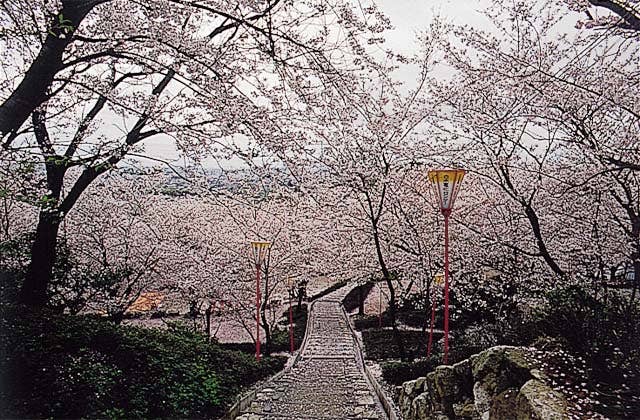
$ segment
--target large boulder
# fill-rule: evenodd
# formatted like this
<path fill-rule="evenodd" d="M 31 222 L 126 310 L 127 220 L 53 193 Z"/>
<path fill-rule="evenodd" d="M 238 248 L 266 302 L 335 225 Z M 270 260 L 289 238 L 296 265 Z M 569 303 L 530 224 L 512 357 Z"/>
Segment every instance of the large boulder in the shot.
<path fill-rule="evenodd" d="M 439 366 L 425 377 L 404 384 L 400 391 L 399 404 L 403 417 L 407 420 L 439 419 L 443 418 L 456 419 L 561 419 L 566 418 L 567 403 L 563 395 L 555 391 L 547 384 L 548 379 L 536 366 L 528 349 L 510 346 L 495 346 L 456 364 Z"/>
<path fill-rule="evenodd" d="M 535 379 L 530 379 L 520 390 L 516 398 L 517 416 L 517 420 L 560 420 L 568 418 L 566 411 L 567 409 L 567 402 L 562 394 L 554 390 L 542 381 Z"/>
<path fill-rule="evenodd" d="M 412 401 L 417 397 L 424 392 L 424 385 L 426 378 L 422 377 L 421 378 L 403 383 L 398 400 L 398 405 L 400 410 L 405 418 L 411 415 Z"/>
<path fill-rule="evenodd" d="M 519 390 L 516 388 L 510 388 L 493 397 L 493 398 L 490 404 L 488 419 L 512 419 L 517 411 L 517 397 Z"/>
<path fill-rule="evenodd" d="M 483 420 L 493 418 L 500 419 L 510 412 L 515 412 L 515 396 L 522 385 L 532 378 L 531 372 L 532 366 L 529 361 L 530 358 L 526 349 L 512 346 L 495 346 L 470 358 L 471 370 L 474 383 L 473 390 L 476 409 Z"/>
<path fill-rule="evenodd" d="M 495 346 L 470 358 L 472 374 L 474 382 L 482 382 L 486 390 L 493 396 L 497 395 L 509 388 L 515 387 L 519 388 L 532 377 L 530 372 L 533 366 L 528 361 L 530 358 L 527 350 L 523 348 L 510 346 Z"/>

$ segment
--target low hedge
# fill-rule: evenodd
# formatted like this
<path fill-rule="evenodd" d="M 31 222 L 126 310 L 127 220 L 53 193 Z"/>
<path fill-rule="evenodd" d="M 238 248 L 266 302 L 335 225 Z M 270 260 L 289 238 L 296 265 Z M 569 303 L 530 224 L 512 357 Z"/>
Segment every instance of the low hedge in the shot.
<path fill-rule="evenodd" d="M 399 359 L 401 356 L 399 350 L 393 337 L 393 331 L 390 329 L 371 329 L 362 331 L 362 337 L 365 350 L 368 359 L 378 360 L 385 359 Z M 411 359 L 425 357 L 428 337 L 428 332 L 424 333 L 420 331 L 406 330 L 399 331 L 404 344 L 405 352 L 405 356 Z M 433 338 L 434 343 L 441 338 L 442 334 L 436 333 Z"/>
<path fill-rule="evenodd" d="M 357 315 L 353 316 L 353 320 L 354 328 L 359 331 L 375 328 L 384 327 L 390 327 L 391 324 L 390 319 L 388 312 L 383 312 L 381 321 L 378 315 Z"/>
<path fill-rule="evenodd" d="M 224 349 L 182 326 L 173 323 L 168 330 L 153 329 L 115 324 L 98 317 L 30 313 L 15 307 L 4 307 L 0 313 L 0 328 L 2 335 L 0 345 L 0 376 L 3 380 L 0 389 L 0 413 L 3 418 L 216 418 L 222 415 L 243 389 L 283 368 L 285 358 L 265 358 L 259 364 L 249 355 Z"/>
<path fill-rule="evenodd" d="M 439 354 L 428 359 L 421 359 L 409 362 L 405 361 L 394 361 L 381 363 L 382 376 L 387 383 L 394 385 L 401 385 L 407 381 L 413 380 L 419 377 L 423 377 L 434 370 L 441 362 Z"/>

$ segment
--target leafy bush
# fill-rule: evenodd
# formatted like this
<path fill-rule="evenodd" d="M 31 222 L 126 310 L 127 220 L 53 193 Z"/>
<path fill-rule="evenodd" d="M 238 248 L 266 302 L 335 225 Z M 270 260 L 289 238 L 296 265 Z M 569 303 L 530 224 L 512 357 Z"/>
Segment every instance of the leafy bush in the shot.
<path fill-rule="evenodd" d="M 571 286 L 550 291 L 548 302 L 541 314 L 544 329 L 548 335 L 566 340 L 570 350 L 585 358 L 594 378 L 609 383 L 618 383 L 625 378 L 633 377 L 636 381 L 640 381 L 640 308 L 636 305 L 631 306 L 619 293 L 613 293 L 599 301 L 581 287 Z"/>
<path fill-rule="evenodd" d="M 398 313 L 398 319 L 405 324 L 414 327 L 423 327 L 428 326 L 430 322 L 431 304 L 423 294 L 412 294 L 402 300 L 399 306 Z M 442 312 L 441 310 L 436 313 L 436 325 L 442 325 Z"/>
<path fill-rule="evenodd" d="M 404 382 L 416 379 L 419 377 L 423 377 L 435 369 L 440 363 L 440 356 L 432 356 L 427 359 L 421 359 L 409 362 L 401 361 L 381 362 L 382 376 L 386 382 L 393 385 L 400 385 Z"/>
<path fill-rule="evenodd" d="M 241 343 L 220 343 L 219 346 L 226 350 L 245 353 L 251 355 L 255 355 L 255 344 L 252 342 L 243 342 Z"/>
<path fill-rule="evenodd" d="M 640 407 L 640 315 L 640 308 L 636 305 L 630 305 L 624 294 L 617 291 L 596 299 L 589 290 L 577 285 L 558 287 L 548 292 L 546 301 L 526 314 L 517 309 L 511 310 L 508 316 L 494 321 L 472 324 L 460 332 L 454 329 L 449 358 L 451 362 L 457 362 L 494 345 L 505 344 L 527 346 L 533 344 L 540 348 L 542 342 L 544 349 L 548 354 L 559 354 L 553 364 L 562 365 L 561 361 L 570 359 L 584 361 L 584 368 L 571 380 L 575 383 L 598 384 L 596 395 L 602 407 L 598 409 L 604 414 L 616 418 L 636 418 L 640 413 L 635 407 Z M 561 379 L 563 383 L 570 380 L 566 377 Z M 549 342 L 556 344 L 547 349 Z M 566 367 L 557 371 L 567 372 Z"/>
<path fill-rule="evenodd" d="M 282 368 L 284 359 L 265 358 L 259 364 L 250 355 L 224 350 L 217 345 L 209 343 L 205 337 L 175 324 L 169 331 L 128 326 L 120 326 L 96 317 L 82 317 L 54 314 L 36 315 L 21 311 L 14 307 L 4 307 L 1 313 L 0 326 L 3 332 L 1 345 L 0 375 L 3 379 L 0 397 L 2 404 L 2 417 L 32 418 L 36 417 L 81 418 L 152 417 L 156 418 L 219 417 L 242 389 Z"/>
<path fill-rule="evenodd" d="M 518 287 L 514 281 L 498 277 L 486 280 L 478 279 L 471 279 L 467 282 L 460 282 L 458 287 L 450 290 L 450 325 L 452 330 L 463 330 L 473 324 L 480 323 L 494 324 L 510 318 L 518 309 L 518 305 L 523 299 L 532 297 L 532 292 Z M 440 311 L 436 316 L 442 316 Z"/>
<path fill-rule="evenodd" d="M 276 352 L 281 351 L 290 351 L 289 332 L 288 328 L 289 322 L 288 308 L 281 316 L 286 320 L 280 323 L 280 328 L 273 331 L 272 336 L 272 341 L 271 350 Z M 302 344 L 306 330 L 307 320 L 307 306 L 304 304 L 299 312 L 294 308 L 292 313 L 294 325 L 293 331 L 294 339 L 294 348 L 299 349 Z"/>
<path fill-rule="evenodd" d="M 393 338 L 393 331 L 390 329 L 370 329 L 362 331 L 362 338 L 367 358 L 375 360 L 388 359 L 396 359 L 400 358 L 399 350 Z M 405 349 L 406 356 L 412 359 L 426 355 L 426 345 L 428 337 L 428 332 L 400 330 L 399 332 L 402 338 Z M 434 342 L 440 338 L 441 334 L 434 334 Z"/>
<path fill-rule="evenodd" d="M 380 324 L 384 327 L 390 326 L 390 319 L 388 314 L 385 310 L 382 315 L 381 323 L 378 315 L 366 315 L 362 316 L 358 315 L 354 316 L 353 319 L 354 326 L 356 330 L 361 331 L 367 329 L 375 328 L 379 328 Z"/>

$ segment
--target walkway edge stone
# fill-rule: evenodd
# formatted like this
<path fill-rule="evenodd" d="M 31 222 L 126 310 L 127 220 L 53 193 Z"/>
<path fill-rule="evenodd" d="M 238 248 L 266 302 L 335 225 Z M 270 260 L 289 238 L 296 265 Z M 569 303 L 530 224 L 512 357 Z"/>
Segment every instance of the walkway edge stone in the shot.
<path fill-rule="evenodd" d="M 389 420 L 400 420 L 399 410 L 391 399 L 385 394 L 380 385 L 371 372 L 364 361 L 363 346 L 354 329 L 351 323 L 351 320 L 343 304 L 341 302 L 341 307 L 345 317 L 346 317 L 348 326 L 353 338 L 356 347 L 356 351 L 358 362 L 365 375 L 366 380 L 374 391 Z"/>

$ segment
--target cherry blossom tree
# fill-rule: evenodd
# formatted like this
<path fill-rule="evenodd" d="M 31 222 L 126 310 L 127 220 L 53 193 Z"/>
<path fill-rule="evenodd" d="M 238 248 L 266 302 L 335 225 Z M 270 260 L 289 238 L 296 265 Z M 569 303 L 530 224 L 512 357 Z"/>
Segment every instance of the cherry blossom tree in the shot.
<path fill-rule="evenodd" d="M 622 33 L 634 33 L 640 32 L 640 11 L 636 0 L 623 1 L 615 0 L 564 0 L 568 7 L 572 10 L 584 12 L 587 20 L 578 22 L 577 27 L 614 29 Z M 609 12 L 611 13 L 594 14 L 589 10 L 591 8 Z"/>
<path fill-rule="evenodd" d="M 572 18 L 543 2 L 527 5 L 497 6 L 489 13 L 498 31 L 489 33 L 466 27 L 452 28 L 456 41 L 442 43 L 446 58 L 457 73 L 453 81 L 441 83 L 439 96 L 448 100 L 441 117 L 445 122 L 437 125 L 442 135 L 458 142 L 468 154 L 469 170 L 483 181 L 479 186 L 487 191 L 478 198 L 493 205 L 482 209 L 489 219 L 470 229 L 493 243 L 506 245 L 522 256 L 542 258 L 552 273 L 559 277 L 601 278 L 605 267 L 616 267 L 620 263 L 615 255 L 622 248 L 633 265 L 637 259 L 637 243 L 634 227 L 637 216 L 637 183 L 635 174 L 637 163 L 638 111 L 632 87 L 637 81 L 638 42 L 624 37 L 558 33 L 558 24 Z M 599 261 L 598 267 L 584 265 L 584 260 Z M 498 233 L 496 221 L 510 230 Z M 533 239 L 528 243 L 517 240 L 524 237 Z"/>
<path fill-rule="evenodd" d="M 141 154 L 144 146 L 166 135 L 173 137 L 181 150 L 197 159 L 215 143 L 221 143 L 220 159 L 240 155 L 250 160 L 258 146 L 281 149 L 284 143 L 277 134 L 288 109 L 297 106 L 296 94 L 311 96 L 324 92 L 351 67 L 344 58 L 359 54 L 358 42 L 376 38 L 385 25 L 383 17 L 372 5 L 356 10 L 348 3 L 319 0 L 303 4 L 276 1 L 250 2 L 159 0 L 144 4 L 112 0 L 62 0 L 58 2 L 15 0 L 3 3 L 1 19 L 7 28 L 2 42 L 4 73 L 8 77 L 1 82 L 0 126 L 4 157 L 18 149 L 29 152 L 28 160 L 41 168 L 46 185 L 41 192 L 41 209 L 32 250 L 32 261 L 21 292 L 21 301 L 36 308 L 44 305 L 61 222 L 93 181 L 122 162 L 125 157 Z M 82 170 L 73 177 L 68 169 L 76 167 Z"/>

